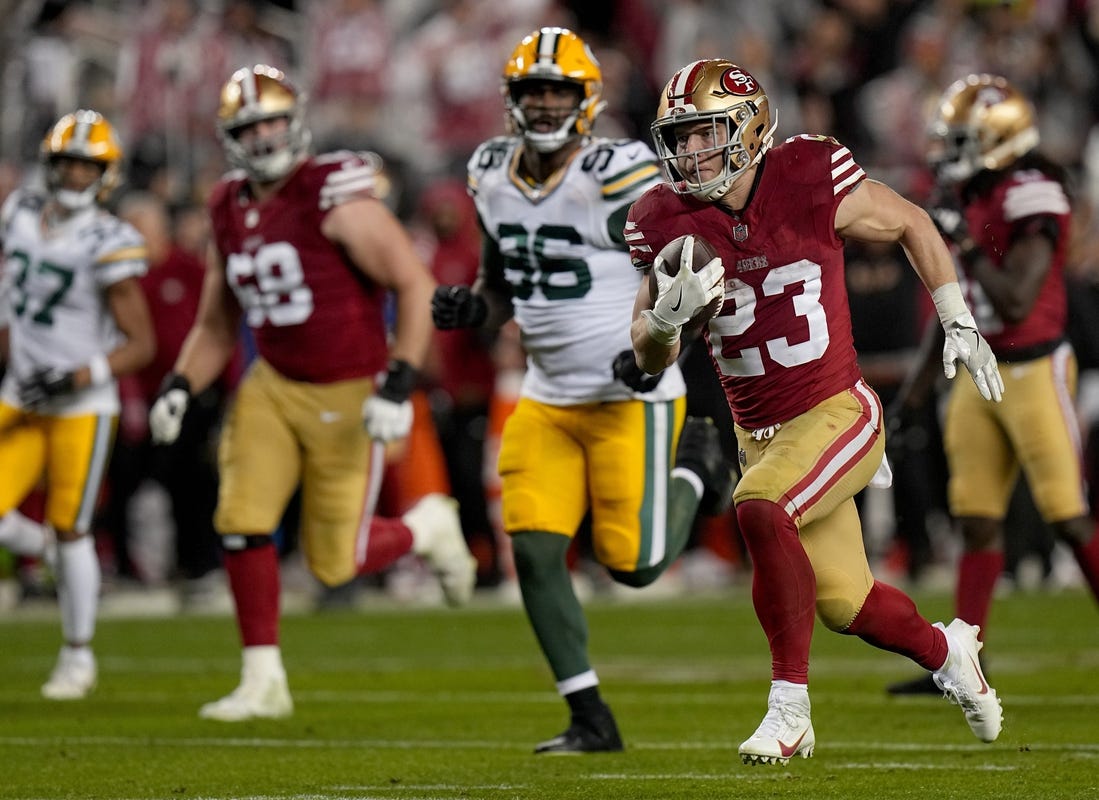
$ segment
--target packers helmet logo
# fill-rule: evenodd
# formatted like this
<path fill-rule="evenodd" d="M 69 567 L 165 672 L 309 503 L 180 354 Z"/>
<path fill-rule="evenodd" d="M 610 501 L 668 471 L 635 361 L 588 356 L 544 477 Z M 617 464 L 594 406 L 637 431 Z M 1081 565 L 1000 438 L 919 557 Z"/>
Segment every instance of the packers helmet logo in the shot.
<path fill-rule="evenodd" d="M 721 88 L 713 92 L 715 96 L 726 96 L 730 95 L 741 96 L 749 96 L 759 92 L 759 87 L 754 77 L 742 69 L 734 67 L 725 70 L 722 74 L 719 83 Z"/>

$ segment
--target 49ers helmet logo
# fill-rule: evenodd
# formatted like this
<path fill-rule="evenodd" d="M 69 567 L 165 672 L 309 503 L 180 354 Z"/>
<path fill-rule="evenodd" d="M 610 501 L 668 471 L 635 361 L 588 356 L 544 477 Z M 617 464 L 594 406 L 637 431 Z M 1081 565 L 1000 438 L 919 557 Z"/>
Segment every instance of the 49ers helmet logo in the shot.
<path fill-rule="evenodd" d="M 720 79 L 721 90 L 715 90 L 713 94 L 720 97 L 729 95 L 744 96 L 752 95 L 760 91 L 757 83 L 753 76 L 740 68 L 730 68 L 723 72 Z"/>

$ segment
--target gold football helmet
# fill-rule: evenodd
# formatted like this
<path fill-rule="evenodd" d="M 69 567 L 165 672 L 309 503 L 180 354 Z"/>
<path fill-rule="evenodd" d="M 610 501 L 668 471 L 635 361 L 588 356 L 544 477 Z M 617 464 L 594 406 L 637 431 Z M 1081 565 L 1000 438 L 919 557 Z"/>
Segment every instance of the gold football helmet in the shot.
<path fill-rule="evenodd" d="M 273 67 L 261 64 L 237 70 L 222 88 L 218 113 L 218 132 L 230 164 L 244 170 L 254 179 L 261 182 L 275 181 L 286 175 L 308 149 L 311 137 L 303 122 L 303 99 L 281 71 Z M 239 140 L 241 130 L 260 121 L 282 117 L 289 121 L 286 131 L 277 135 L 253 139 L 246 145 Z"/>
<path fill-rule="evenodd" d="M 72 211 L 87 207 L 96 201 L 105 202 L 120 180 L 122 149 L 114 129 L 101 114 L 95 111 L 83 109 L 66 115 L 56 122 L 46 135 L 40 149 L 47 187 L 59 204 Z M 62 157 L 89 161 L 102 166 L 102 175 L 84 191 L 63 188 L 56 160 Z"/>
<path fill-rule="evenodd" d="M 703 201 L 715 201 L 724 196 L 737 178 L 756 163 L 771 145 L 777 122 L 772 122 L 769 99 L 756 79 L 746 70 L 726 60 L 700 60 L 683 67 L 674 74 L 663 90 L 656 118 L 651 127 L 655 147 L 674 191 L 680 194 L 690 194 Z M 683 124 L 710 123 L 709 139 L 711 146 L 689 153 L 679 152 L 677 130 Z M 716 176 L 707 180 L 691 180 L 689 175 L 698 175 L 698 166 L 716 153 L 723 153 L 723 167 Z"/>
<path fill-rule="evenodd" d="M 964 181 L 981 171 L 1003 169 L 1038 145 L 1039 139 L 1034 108 L 1026 98 L 1003 77 L 986 74 L 972 74 L 953 83 L 941 97 L 929 131 L 928 161 L 941 179 L 951 182 Z"/>
<path fill-rule="evenodd" d="M 526 36 L 515 49 L 505 65 L 502 90 L 504 94 L 509 128 L 512 133 L 522 135 L 527 143 L 538 152 L 553 152 L 559 149 L 572 137 L 590 135 L 596 118 L 606 105 L 602 98 L 602 77 L 600 65 L 587 44 L 572 31 L 558 27 L 544 27 Z M 574 85 L 579 89 L 580 97 L 577 107 L 562 117 L 560 126 L 552 132 L 537 132 L 530 129 L 523 109 L 518 102 L 525 81 L 555 81 Z"/>

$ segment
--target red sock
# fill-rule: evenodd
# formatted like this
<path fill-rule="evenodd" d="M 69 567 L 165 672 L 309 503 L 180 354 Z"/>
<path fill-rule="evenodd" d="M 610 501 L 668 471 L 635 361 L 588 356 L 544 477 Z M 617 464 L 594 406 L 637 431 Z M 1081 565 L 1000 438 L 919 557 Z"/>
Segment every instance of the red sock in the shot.
<path fill-rule="evenodd" d="M 876 580 L 859 613 L 843 633 L 857 636 L 875 647 L 906 656 L 929 671 L 935 671 L 945 663 L 948 649 L 945 635 L 920 615 L 913 601 L 902 591 Z"/>
<path fill-rule="evenodd" d="M 235 604 L 237 620 L 243 646 L 278 645 L 280 581 L 277 549 L 272 541 L 262 546 L 224 552 L 224 563 Z"/>
<path fill-rule="evenodd" d="M 757 616 L 768 639 L 771 651 L 773 679 L 808 684 L 808 666 L 811 637 L 813 632 L 816 594 L 815 576 L 810 562 L 799 540 L 796 526 L 791 518 L 775 503 L 764 500 L 748 500 L 739 504 L 736 510 L 737 520 L 753 564 L 752 597 Z"/>
<path fill-rule="evenodd" d="M 390 518 L 374 517 L 369 528 L 365 560 L 359 568 L 359 574 L 369 574 L 382 571 L 411 550 L 413 545 L 413 538 L 411 530 L 400 519 Z"/>
<path fill-rule="evenodd" d="M 1090 588 L 1094 598 L 1099 602 L 1099 527 L 1093 533 L 1089 542 L 1083 545 L 1077 544 L 1072 545 L 1072 551 L 1081 570 Z"/>
<path fill-rule="evenodd" d="M 959 563 L 955 599 L 955 611 L 957 616 L 969 624 L 980 626 L 982 642 L 995 585 L 1004 567 L 1004 554 L 1002 550 L 979 550 L 964 552 Z"/>

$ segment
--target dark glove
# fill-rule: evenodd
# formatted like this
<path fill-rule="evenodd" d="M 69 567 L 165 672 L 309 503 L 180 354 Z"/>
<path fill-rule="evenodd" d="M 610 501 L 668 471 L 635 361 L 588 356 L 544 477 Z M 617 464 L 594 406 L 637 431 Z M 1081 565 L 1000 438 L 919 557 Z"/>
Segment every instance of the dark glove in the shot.
<path fill-rule="evenodd" d="M 947 205 L 930 208 L 928 213 L 941 235 L 948 241 L 954 243 L 957 247 L 964 264 L 977 253 L 977 243 L 971 234 L 964 215 L 960 209 Z"/>
<path fill-rule="evenodd" d="M 54 367 L 37 369 L 28 379 L 21 383 L 18 389 L 19 398 L 22 405 L 28 408 L 35 408 L 47 402 L 54 397 L 71 393 L 74 389 L 74 373 Z"/>
<path fill-rule="evenodd" d="M 614 377 L 636 392 L 645 393 L 653 390 L 659 383 L 664 375 L 663 371 L 655 375 L 648 375 L 637 366 L 633 350 L 624 350 L 617 355 L 612 363 L 612 373 Z"/>
<path fill-rule="evenodd" d="M 437 287 L 432 298 L 432 316 L 435 326 L 441 330 L 478 327 L 487 319 L 488 309 L 486 301 L 481 297 L 473 293 L 469 287 L 460 285 Z"/>

